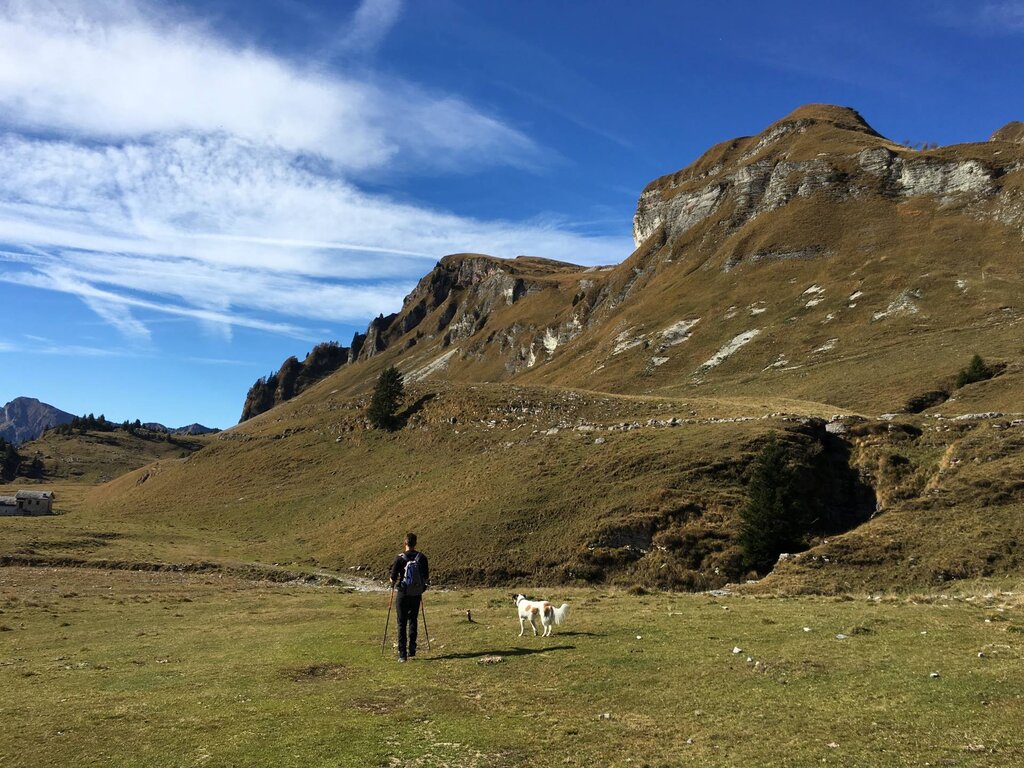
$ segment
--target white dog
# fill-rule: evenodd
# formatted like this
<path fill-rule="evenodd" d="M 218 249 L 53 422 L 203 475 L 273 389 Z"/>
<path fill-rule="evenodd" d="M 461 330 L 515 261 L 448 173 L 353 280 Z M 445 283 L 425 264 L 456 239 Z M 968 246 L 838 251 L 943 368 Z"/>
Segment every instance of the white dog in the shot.
<path fill-rule="evenodd" d="M 518 594 L 513 597 L 517 606 L 521 629 L 518 636 L 522 637 L 525 631 L 525 621 L 528 621 L 533 631 L 533 635 L 537 636 L 537 627 L 534 619 L 539 618 L 543 627 L 543 636 L 550 636 L 554 625 L 560 625 L 565 622 L 569 614 L 570 606 L 564 602 L 558 609 L 547 601 L 534 601 L 527 599 L 523 594 Z"/>

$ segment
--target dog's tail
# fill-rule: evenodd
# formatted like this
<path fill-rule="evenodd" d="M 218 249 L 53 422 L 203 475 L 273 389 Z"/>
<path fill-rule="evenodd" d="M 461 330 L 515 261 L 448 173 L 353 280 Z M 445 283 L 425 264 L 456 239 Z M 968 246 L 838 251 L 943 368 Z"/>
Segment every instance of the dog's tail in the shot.
<path fill-rule="evenodd" d="M 564 602 L 559 608 L 553 608 L 553 612 L 555 623 L 558 625 L 564 624 L 567 619 L 570 611 L 570 605 Z"/>

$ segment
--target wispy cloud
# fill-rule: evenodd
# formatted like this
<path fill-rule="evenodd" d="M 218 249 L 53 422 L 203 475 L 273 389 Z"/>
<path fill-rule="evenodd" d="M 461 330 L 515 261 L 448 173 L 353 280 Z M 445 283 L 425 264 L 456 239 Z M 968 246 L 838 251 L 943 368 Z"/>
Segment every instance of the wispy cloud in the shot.
<path fill-rule="evenodd" d="M 91 275 L 62 267 L 49 270 L 0 273 L 0 282 L 69 293 L 81 299 L 102 318 L 129 337 L 139 340 L 149 338 L 148 329 L 132 316 L 132 309 L 138 309 L 190 318 L 200 322 L 229 327 L 235 326 L 270 332 L 308 340 L 316 337 L 312 332 L 290 323 L 269 321 L 236 313 L 217 312 L 196 307 L 161 303 L 101 289 L 87 282 Z"/>
<path fill-rule="evenodd" d="M 966 28 L 989 35 L 1013 35 L 1024 34 L 1024 0 L 990 0 L 981 2 L 946 2 L 935 7 L 933 11 L 934 17 L 938 22 L 951 27 Z"/>
<path fill-rule="evenodd" d="M 263 367 L 263 363 L 255 363 L 251 361 L 240 360 L 220 358 L 194 357 L 187 357 L 187 362 L 197 363 L 206 365 L 227 366 L 256 367 Z"/>
<path fill-rule="evenodd" d="M 143 340 L 149 333 L 132 311 L 138 308 L 190 316 L 199 320 L 309 337 L 312 332 L 289 323 L 267 322 L 238 314 L 238 310 L 336 322 L 352 322 L 394 309 L 414 282 L 440 254 L 471 250 L 510 256 L 529 253 L 590 263 L 616 261 L 630 250 L 625 239 L 582 238 L 562 223 L 478 221 L 365 193 L 347 179 L 316 174 L 287 153 L 227 137 L 179 137 L 142 144 L 88 147 L 71 142 L 9 136 L 0 139 L 0 243 L 17 244 L 23 252 L 10 250 L 0 259 L 19 261 L 33 272 L 16 272 L 0 279 L 74 294 L 127 336 Z"/>
<path fill-rule="evenodd" d="M 15 353 L 21 355 L 38 355 L 80 357 L 117 357 L 134 356 L 134 354 L 122 349 L 89 346 L 85 345 L 63 344 L 38 336 L 24 335 L 32 343 L 19 345 L 11 342 L 0 342 L 0 353 Z"/>
<path fill-rule="evenodd" d="M 1017 33 L 1024 32 L 1024 3 L 1019 0 L 1004 0 L 1000 2 L 983 3 L 978 10 L 979 18 L 984 25 L 995 30 L 1013 31 Z"/>
<path fill-rule="evenodd" d="M 143 345 L 151 338 L 147 316 L 184 317 L 224 334 L 238 326 L 307 339 L 320 335 L 310 324 L 359 321 L 394 308 L 434 259 L 451 252 L 480 251 L 506 257 L 527 253 L 586 263 L 618 261 L 631 249 L 628 238 L 585 237 L 561 221 L 482 221 L 364 191 L 367 174 L 393 174 L 405 167 L 476 168 L 495 163 L 530 166 L 544 154 L 526 135 L 449 94 L 431 94 L 416 85 L 306 68 L 266 51 L 241 47 L 213 35 L 195 20 L 168 17 L 154 6 L 126 1 L 102 6 L 74 2 L 24 3 L 0 1 L 0 132 L 0 197 L 0 282 L 62 292 L 76 297 L 130 341 Z M 376 46 L 401 14 L 398 0 L 365 0 L 356 11 L 347 37 Z"/>
<path fill-rule="evenodd" d="M 349 52 L 354 51 L 364 53 L 374 51 L 382 42 L 399 18 L 403 4 L 402 0 L 362 0 L 352 19 L 351 25 L 346 34 L 342 37 L 335 50 L 337 52 Z"/>
<path fill-rule="evenodd" d="M 522 133 L 451 95 L 435 96 L 408 82 L 374 83 L 372 79 L 307 68 L 257 49 L 238 47 L 205 31 L 197 22 L 168 17 L 151 5 L 123 3 L 97 8 L 94 3 L 64 1 L 52 3 L 6 3 L 0 7 L 0 105 L 4 110 L 2 122 L 17 129 L 56 131 L 89 139 L 120 140 L 186 133 L 221 133 L 294 152 L 322 156 L 343 168 L 366 170 L 398 161 L 417 163 L 451 162 L 457 157 L 475 162 L 535 163 L 540 149 Z M 351 34 L 367 38 L 386 33 L 386 23 L 398 14 L 399 3 L 378 1 L 361 5 Z"/>

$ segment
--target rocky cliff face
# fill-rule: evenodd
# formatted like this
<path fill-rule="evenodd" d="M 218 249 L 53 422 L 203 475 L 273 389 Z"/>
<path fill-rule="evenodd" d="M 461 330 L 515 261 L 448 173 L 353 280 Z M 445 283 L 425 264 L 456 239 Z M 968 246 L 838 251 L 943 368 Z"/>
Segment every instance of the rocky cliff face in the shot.
<path fill-rule="evenodd" d="M 294 356 L 285 361 L 278 372 L 257 381 L 247 395 L 241 420 L 246 420 L 292 398 L 309 386 L 345 365 L 366 361 L 397 346 L 408 351 L 423 340 L 439 343 L 441 348 L 448 348 L 479 333 L 497 309 L 512 307 L 525 297 L 553 287 L 552 278 L 579 270 L 576 266 L 549 260 L 522 257 L 510 261 L 477 254 L 456 254 L 444 257 L 406 298 L 399 312 L 372 319 L 365 334 L 356 334 L 349 349 L 333 344 L 318 345 L 301 364 Z M 413 380 L 445 368 L 441 363 L 429 364 L 423 369 L 411 372 Z"/>
<path fill-rule="evenodd" d="M 701 387 L 746 386 L 751 392 L 776 391 L 845 403 L 864 402 L 860 377 L 878 375 L 852 361 L 875 358 L 897 338 L 917 344 L 928 334 L 946 334 L 957 355 L 1010 349 L 1014 325 L 1023 314 L 1018 256 L 1024 221 L 1024 146 L 1020 124 L 1007 125 L 987 141 L 917 151 L 884 138 L 851 108 L 808 104 L 755 135 L 719 143 L 681 171 L 656 179 L 641 193 L 633 221 L 636 250 L 616 266 L 586 268 L 534 258 L 503 260 L 477 254 L 448 255 L 418 284 L 396 314 L 375 318 L 356 339 L 340 367 L 352 372 L 338 381 L 350 390 L 364 389 L 384 364 L 396 364 L 410 382 L 435 377 L 466 381 L 517 381 L 623 392 L 678 391 Z M 243 417 L 259 413 L 302 390 L 295 382 L 314 380 L 306 364 L 293 359 L 251 391 Z M 939 367 L 963 364 L 928 356 L 922 348 L 920 365 L 912 371 L 898 354 L 878 365 L 905 373 L 898 397 L 912 397 L 921 376 L 938 377 Z"/>
<path fill-rule="evenodd" d="M 244 421 L 268 410 L 274 406 L 293 397 L 350 361 L 353 355 L 353 349 L 357 350 L 363 341 L 358 334 L 351 347 L 343 347 L 334 342 L 327 342 L 316 345 L 301 363 L 294 357 L 289 357 L 282 365 L 278 372 L 257 380 L 248 392 L 240 421 Z"/>
<path fill-rule="evenodd" d="M 712 149 L 686 170 L 655 180 L 642 192 L 634 220 L 634 240 L 638 246 L 662 226 L 670 238 L 678 237 L 718 212 L 724 214 L 722 223 L 728 231 L 739 229 L 756 217 L 803 198 L 818 194 L 841 202 L 874 195 L 903 199 L 919 196 L 934 196 L 943 204 L 979 204 L 999 189 L 1001 179 L 1020 170 L 1020 153 L 1003 154 L 984 145 L 916 151 L 894 143 L 877 134 L 855 110 L 824 105 L 804 106 L 755 137 L 740 138 Z M 994 134 L 991 141 L 1020 141 L 1024 134 L 1019 123 L 1012 123 Z"/>
<path fill-rule="evenodd" d="M 19 397 L 6 404 L 0 412 L 0 437 L 7 441 L 16 445 L 36 439 L 49 427 L 67 423 L 72 420 L 73 415 L 33 398 Z"/>

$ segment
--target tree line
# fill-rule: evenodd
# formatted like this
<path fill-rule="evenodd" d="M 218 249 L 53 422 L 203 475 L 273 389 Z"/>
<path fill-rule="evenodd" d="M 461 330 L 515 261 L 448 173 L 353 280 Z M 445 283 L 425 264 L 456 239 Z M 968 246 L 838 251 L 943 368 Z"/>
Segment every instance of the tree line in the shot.
<path fill-rule="evenodd" d="M 149 429 L 138 419 L 133 421 L 127 420 L 119 423 L 108 420 L 103 413 L 98 416 L 91 413 L 86 415 L 73 417 L 70 422 L 46 429 L 58 435 L 68 436 L 90 432 L 113 432 L 119 430 L 146 440 L 165 441 L 171 444 L 182 444 L 169 432 L 163 432 Z"/>
<path fill-rule="evenodd" d="M 13 444 L 0 437 L 0 481 L 7 482 L 19 476 L 31 478 L 42 478 L 44 469 L 41 457 L 37 455 L 27 462 L 25 458 Z"/>

